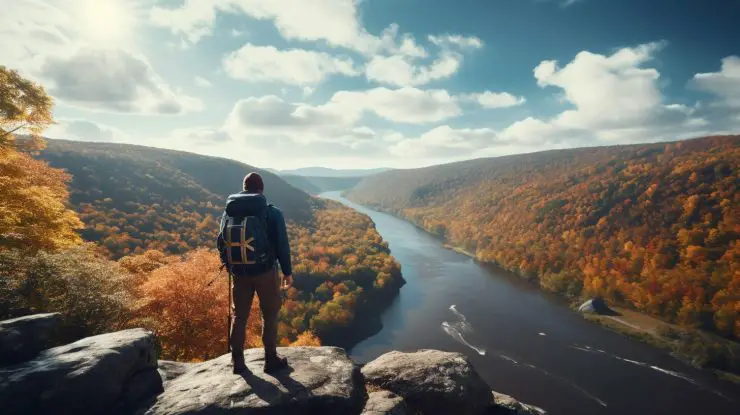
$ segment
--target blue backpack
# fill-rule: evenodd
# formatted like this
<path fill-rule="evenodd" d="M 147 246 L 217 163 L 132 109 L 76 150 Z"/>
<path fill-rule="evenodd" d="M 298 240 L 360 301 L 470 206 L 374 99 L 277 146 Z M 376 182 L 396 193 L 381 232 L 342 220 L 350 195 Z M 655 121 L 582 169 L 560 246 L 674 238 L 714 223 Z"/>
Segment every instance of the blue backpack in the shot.
<path fill-rule="evenodd" d="M 270 242 L 268 223 L 268 216 L 269 206 L 264 195 L 251 193 L 239 193 L 228 197 L 218 236 L 218 247 L 222 262 L 234 276 L 252 276 L 264 273 L 274 266 L 275 262 L 274 251 Z"/>

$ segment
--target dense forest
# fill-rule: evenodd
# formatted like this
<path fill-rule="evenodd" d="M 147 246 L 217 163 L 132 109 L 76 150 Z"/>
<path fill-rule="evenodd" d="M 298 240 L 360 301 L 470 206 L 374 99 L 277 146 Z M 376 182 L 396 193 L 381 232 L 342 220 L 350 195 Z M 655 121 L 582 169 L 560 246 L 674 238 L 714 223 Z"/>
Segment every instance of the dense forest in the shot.
<path fill-rule="evenodd" d="M 338 336 L 359 324 L 358 318 L 393 298 L 403 281 L 399 266 L 368 217 L 336 203 L 317 199 L 283 181 L 275 174 L 230 160 L 138 146 L 46 140 L 40 136 L 52 122 L 53 101 L 40 85 L 20 77 L 18 73 L 0 65 L 0 273 L 0 319 L 40 312 L 59 311 L 64 316 L 59 340 L 63 341 L 128 327 L 146 327 L 157 333 L 163 358 L 184 360 L 205 359 L 225 353 L 228 294 L 226 273 L 220 272 L 220 260 L 214 248 L 219 219 L 227 195 L 241 190 L 242 179 L 250 170 L 262 173 L 268 198 L 284 212 L 291 240 L 294 268 L 294 286 L 286 291 L 279 323 L 279 345 L 317 345 L 324 341 L 334 344 L 355 340 Z M 248 346 L 260 346 L 261 317 L 255 300 L 248 327 Z"/>
<path fill-rule="evenodd" d="M 571 298 L 597 296 L 683 325 L 711 330 L 731 338 L 740 339 L 740 136 L 719 136 L 669 143 L 576 149 L 482 159 L 418 169 L 386 172 L 366 179 L 346 194 L 351 200 L 389 211 L 413 222 L 474 255 L 480 261 L 494 263 Z"/>
<path fill-rule="evenodd" d="M 150 315 L 161 315 L 164 310 L 159 298 L 167 293 L 161 286 L 167 275 L 192 273 L 194 287 L 218 274 L 218 263 L 215 252 L 191 252 L 199 248 L 213 248 L 226 195 L 239 191 L 244 173 L 258 170 L 264 177 L 267 198 L 284 211 L 288 225 L 294 266 L 295 288 L 291 289 L 280 317 L 280 338 L 283 345 L 296 341 L 302 333 L 309 331 L 333 343 L 343 343 L 333 332 L 352 325 L 358 309 L 372 307 L 381 297 L 391 297 L 401 284 L 400 269 L 369 218 L 335 202 L 317 199 L 291 186 L 274 174 L 230 160 L 137 146 L 48 140 L 46 148 L 39 153 L 39 158 L 70 174 L 70 199 L 84 225 L 81 233 L 85 240 L 95 242 L 105 255 L 119 262 L 130 272 L 140 276 L 142 296 L 139 324 L 157 326 L 161 339 L 168 340 L 158 322 L 150 322 Z M 186 343 L 182 328 L 173 323 L 171 346 L 179 357 L 190 358 L 196 350 L 214 350 L 206 345 L 181 349 Z M 217 290 L 201 288 L 226 302 L 225 275 Z M 212 322 L 221 328 L 225 310 L 219 317 L 213 316 Z M 225 331 L 215 331 L 215 345 L 225 336 Z M 208 314 L 214 313 L 204 304 L 196 308 Z M 178 314 L 178 321 L 185 320 L 186 308 Z M 172 281 L 171 289 L 176 290 L 179 280 Z M 192 260 L 202 264 L 193 270 Z"/>

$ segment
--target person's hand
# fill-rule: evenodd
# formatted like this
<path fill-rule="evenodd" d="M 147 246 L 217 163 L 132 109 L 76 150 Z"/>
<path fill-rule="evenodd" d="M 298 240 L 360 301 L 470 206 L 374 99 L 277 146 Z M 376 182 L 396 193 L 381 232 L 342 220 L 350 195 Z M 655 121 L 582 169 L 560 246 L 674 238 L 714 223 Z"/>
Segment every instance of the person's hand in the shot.
<path fill-rule="evenodd" d="M 292 275 L 284 275 L 283 280 L 282 287 L 280 288 L 286 289 L 291 287 L 293 283 L 293 280 Z"/>

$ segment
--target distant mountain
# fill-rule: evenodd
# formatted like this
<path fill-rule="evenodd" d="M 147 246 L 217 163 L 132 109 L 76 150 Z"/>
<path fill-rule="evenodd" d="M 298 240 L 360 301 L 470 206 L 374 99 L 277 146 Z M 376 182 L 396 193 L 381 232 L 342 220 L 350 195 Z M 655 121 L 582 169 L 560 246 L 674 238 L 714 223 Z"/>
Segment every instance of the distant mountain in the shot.
<path fill-rule="evenodd" d="M 307 167 L 290 170 L 282 170 L 277 173 L 283 175 L 311 176 L 316 177 L 365 177 L 392 170 L 389 168 L 357 169 L 334 169 L 322 167 Z"/>
<path fill-rule="evenodd" d="M 293 186 L 310 194 L 317 195 L 323 192 L 349 190 L 359 183 L 364 177 L 323 177 L 311 176 L 289 175 L 283 175 L 280 177 Z"/>
<path fill-rule="evenodd" d="M 602 296 L 612 303 L 621 304 L 680 323 L 714 330 L 740 339 L 740 315 L 737 309 L 740 287 L 740 136 L 720 136 L 666 143 L 571 149 L 466 161 L 417 169 L 390 171 L 366 178 L 346 194 L 351 200 L 395 213 L 442 237 L 485 262 L 492 262 L 537 282 L 546 289 L 574 297 Z"/>

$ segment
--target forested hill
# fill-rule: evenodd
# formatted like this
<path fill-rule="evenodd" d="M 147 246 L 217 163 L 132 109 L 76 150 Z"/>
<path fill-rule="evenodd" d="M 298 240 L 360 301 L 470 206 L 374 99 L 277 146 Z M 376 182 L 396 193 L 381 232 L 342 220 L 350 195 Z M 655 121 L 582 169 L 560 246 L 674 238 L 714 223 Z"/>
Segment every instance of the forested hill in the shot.
<path fill-rule="evenodd" d="M 244 174 L 257 170 L 264 178 L 267 197 L 282 209 L 287 219 L 295 284 L 286 294 L 278 331 L 280 345 L 292 344 L 313 332 L 323 343 L 349 347 L 366 336 L 377 327 L 379 310 L 394 297 L 403 281 L 400 269 L 370 218 L 336 202 L 315 198 L 290 185 L 272 173 L 230 160 L 138 146 L 49 140 L 46 148 L 39 156 L 53 167 L 65 169 L 72 177 L 69 185 L 70 201 L 84 224 L 81 235 L 135 276 L 133 297 L 142 300 L 125 306 L 137 310 L 136 323 L 156 329 L 163 340 L 164 353 L 171 358 L 188 359 L 221 352 L 223 344 L 222 318 L 226 313 L 225 291 L 205 286 L 209 275 L 218 275 L 219 261 L 214 249 L 219 220 L 227 194 L 240 191 Z M 259 343 L 259 329 L 254 325 L 248 342 Z M 183 320 L 198 334 L 182 332 Z M 171 302 L 172 287 L 177 287 L 179 300 Z M 30 272 L 22 271 L 14 274 L 23 281 Z M 209 344 L 197 343 L 204 337 L 211 339 Z"/>
<path fill-rule="evenodd" d="M 419 169 L 391 171 L 367 178 L 346 195 L 353 201 L 391 211 L 473 253 L 479 260 L 496 263 L 530 279 L 537 279 L 543 288 L 571 295 L 603 295 L 610 300 L 689 325 L 713 329 L 730 336 L 740 337 L 740 136 L 719 136 L 669 143 L 574 149 L 467 161 Z"/>
<path fill-rule="evenodd" d="M 357 185 L 364 177 L 334 177 L 312 176 L 288 175 L 281 175 L 280 177 L 293 186 L 314 195 L 329 191 L 347 190 Z"/>
<path fill-rule="evenodd" d="M 277 175 L 233 160 L 203 156 L 190 153 L 123 144 L 92 143 L 57 140 L 48 140 L 47 148 L 39 156 L 54 167 L 66 169 L 73 177 L 70 186 L 71 198 L 86 226 L 83 235 L 86 239 L 100 241 L 117 256 L 145 248 L 157 249 L 178 254 L 200 246 L 213 246 L 212 232 L 200 232 L 205 229 L 217 229 L 216 218 L 221 214 L 226 196 L 241 190 L 243 177 L 250 171 L 257 171 L 263 176 L 267 197 L 285 213 L 286 218 L 299 224 L 305 224 L 313 218 L 312 205 L 316 203 L 308 194 L 288 184 Z"/>

